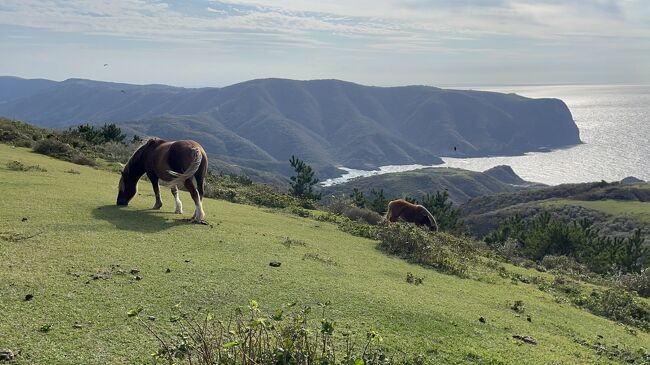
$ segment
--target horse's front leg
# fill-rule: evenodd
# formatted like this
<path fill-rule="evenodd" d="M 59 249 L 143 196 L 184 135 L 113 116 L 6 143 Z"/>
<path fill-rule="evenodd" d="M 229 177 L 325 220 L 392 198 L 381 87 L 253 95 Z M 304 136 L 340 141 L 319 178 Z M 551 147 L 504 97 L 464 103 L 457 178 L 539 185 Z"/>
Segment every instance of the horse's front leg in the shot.
<path fill-rule="evenodd" d="M 155 205 L 154 203 L 153 209 L 159 209 L 161 208 L 163 204 L 161 199 L 159 185 L 159 180 L 157 176 L 155 174 L 151 173 L 147 173 L 147 176 L 151 182 L 155 195 Z"/>

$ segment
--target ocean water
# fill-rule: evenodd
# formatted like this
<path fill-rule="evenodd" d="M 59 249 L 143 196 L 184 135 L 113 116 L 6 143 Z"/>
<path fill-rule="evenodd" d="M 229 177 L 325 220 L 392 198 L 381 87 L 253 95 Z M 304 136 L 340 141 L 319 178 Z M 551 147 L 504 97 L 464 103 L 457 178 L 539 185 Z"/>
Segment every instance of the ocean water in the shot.
<path fill-rule="evenodd" d="M 446 164 L 437 166 L 447 166 L 476 171 L 482 171 L 498 165 L 510 165 L 517 174 L 526 180 L 553 185 L 564 183 L 599 181 L 617 181 L 628 176 L 633 176 L 645 180 L 650 180 L 650 85 L 562 85 L 560 86 L 539 86 L 481 87 L 472 89 L 505 92 L 514 92 L 521 95 L 535 98 L 550 97 L 562 99 L 568 106 L 580 131 L 580 138 L 584 143 L 573 147 L 545 152 L 536 152 L 518 156 L 473 158 L 454 158 L 442 157 Z M 375 171 L 367 171 L 342 168 L 349 173 L 340 177 L 324 181 L 325 186 L 344 182 L 355 177 L 410 170 L 427 167 L 422 165 L 396 165 L 383 167 Z"/>

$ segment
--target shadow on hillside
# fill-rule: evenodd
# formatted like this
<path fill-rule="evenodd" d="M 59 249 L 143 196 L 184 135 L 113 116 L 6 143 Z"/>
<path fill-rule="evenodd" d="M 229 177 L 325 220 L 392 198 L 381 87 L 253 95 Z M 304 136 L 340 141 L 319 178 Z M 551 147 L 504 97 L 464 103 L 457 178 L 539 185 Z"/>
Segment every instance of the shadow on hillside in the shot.
<path fill-rule="evenodd" d="M 188 220 L 171 212 L 167 213 L 149 209 L 141 210 L 130 210 L 125 207 L 113 205 L 106 205 L 95 208 L 92 213 L 94 217 L 98 219 L 104 220 L 114 225 L 118 229 L 149 233 L 158 232 L 179 225 L 191 224 Z"/>

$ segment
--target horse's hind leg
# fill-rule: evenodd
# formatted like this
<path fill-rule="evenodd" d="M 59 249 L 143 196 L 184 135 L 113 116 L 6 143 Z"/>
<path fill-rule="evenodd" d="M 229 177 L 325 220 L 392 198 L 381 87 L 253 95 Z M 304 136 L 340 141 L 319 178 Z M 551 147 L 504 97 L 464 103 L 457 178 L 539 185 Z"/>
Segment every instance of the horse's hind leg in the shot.
<path fill-rule="evenodd" d="M 204 221 L 205 215 L 202 206 L 202 200 L 200 195 L 192 180 L 194 179 L 189 179 L 185 181 L 185 186 L 190 193 L 196 207 L 194 215 L 192 216 L 192 220 L 196 222 L 200 222 Z"/>
<path fill-rule="evenodd" d="M 156 199 L 153 209 L 159 209 L 161 208 L 163 204 L 161 199 L 159 185 L 159 180 L 157 176 L 153 174 L 147 173 L 147 177 L 148 177 L 152 184 L 155 195 L 155 199 Z"/>
<path fill-rule="evenodd" d="M 178 190 L 177 186 L 173 186 L 171 189 L 171 191 L 174 197 L 175 201 L 175 213 L 177 214 L 181 214 L 183 213 L 182 206 L 182 202 L 181 202 L 179 197 Z"/>

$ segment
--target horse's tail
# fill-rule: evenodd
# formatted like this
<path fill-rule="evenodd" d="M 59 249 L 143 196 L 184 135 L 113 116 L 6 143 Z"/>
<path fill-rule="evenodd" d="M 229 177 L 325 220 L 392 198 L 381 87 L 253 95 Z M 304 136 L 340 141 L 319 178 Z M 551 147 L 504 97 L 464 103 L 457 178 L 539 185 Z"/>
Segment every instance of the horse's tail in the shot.
<path fill-rule="evenodd" d="M 193 160 L 188 167 L 185 172 L 181 173 L 176 172 L 171 170 L 166 170 L 169 174 L 175 177 L 173 180 L 168 183 L 171 186 L 176 186 L 182 184 L 186 180 L 192 178 L 196 173 L 200 167 L 203 157 L 201 151 L 197 148 L 191 148 Z"/>
<path fill-rule="evenodd" d="M 420 206 L 423 210 L 429 219 L 431 223 L 435 226 L 435 231 L 437 232 L 439 229 L 437 222 L 435 218 L 424 206 Z"/>

